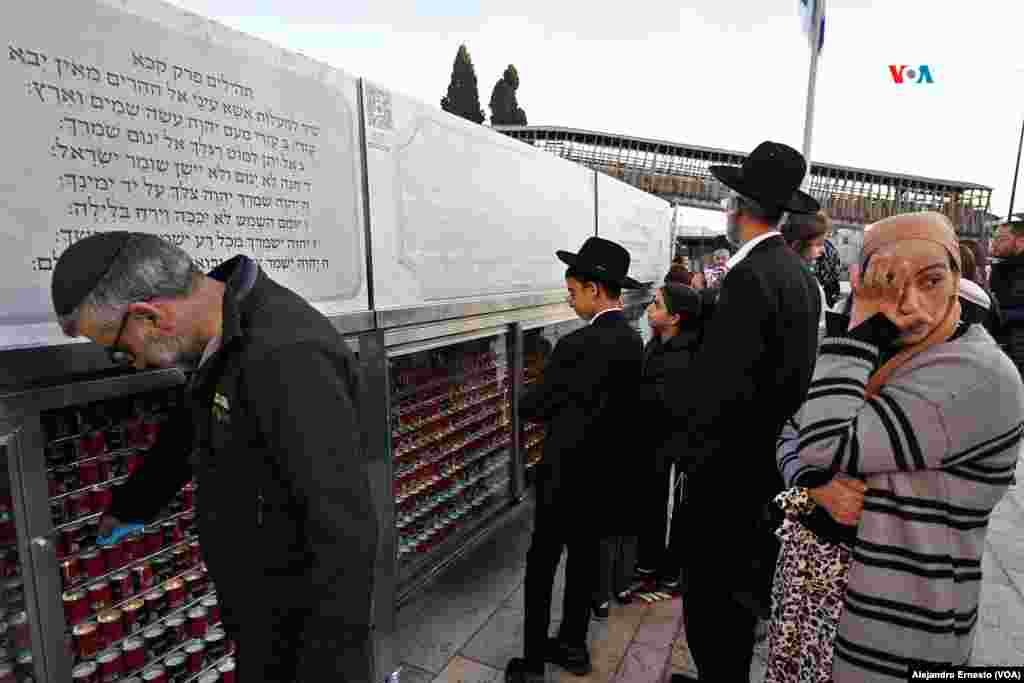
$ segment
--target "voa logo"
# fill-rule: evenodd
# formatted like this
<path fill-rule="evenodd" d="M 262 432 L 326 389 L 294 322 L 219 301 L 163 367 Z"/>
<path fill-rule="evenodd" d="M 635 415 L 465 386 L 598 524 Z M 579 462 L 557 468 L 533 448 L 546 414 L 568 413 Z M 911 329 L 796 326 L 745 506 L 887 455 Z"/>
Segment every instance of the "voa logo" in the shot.
<path fill-rule="evenodd" d="M 903 84 L 933 84 L 934 80 L 929 65 L 921 65 L 917 68 L 906 65 L 889 65 L 889 71 L 894 83 L 898 85 Z"/>

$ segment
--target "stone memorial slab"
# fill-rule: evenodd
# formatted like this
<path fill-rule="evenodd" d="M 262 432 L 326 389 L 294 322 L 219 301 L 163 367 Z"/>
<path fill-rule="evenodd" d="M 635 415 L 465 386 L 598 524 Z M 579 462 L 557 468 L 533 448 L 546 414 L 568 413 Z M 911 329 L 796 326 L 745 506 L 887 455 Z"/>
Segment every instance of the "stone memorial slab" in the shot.
<path fill-rule="evenodd" d="M 255 258 L 270 276 L 317 304 L 327 314 L 366 309 L 362 206 L 355 80 L 343 73 L 154 0 L 115 4 L 94 0 L 39 0 L 0 8 L 4 58 L 0 70 L 0 88 L 5 104 L 6 146 L 0 178 L 0 347 L 57 342 L 49 296 L 51 269 L 63 250 L 84 236 L 111 229 L 154 233 L 186 250 L 204 270 L 240 252 Z"/>

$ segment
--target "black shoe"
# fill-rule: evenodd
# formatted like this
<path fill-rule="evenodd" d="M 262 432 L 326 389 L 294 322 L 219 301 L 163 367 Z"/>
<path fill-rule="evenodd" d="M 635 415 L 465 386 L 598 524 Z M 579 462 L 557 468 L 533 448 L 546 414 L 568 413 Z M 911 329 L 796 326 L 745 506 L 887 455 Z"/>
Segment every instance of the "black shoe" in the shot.
<path fill-rule="evenodd" d="M 513 658 L 506 667 L 505 674 L 505 683 L 545 683 L 545 673 L 542 666 L 539 672 L 534 668 L 529 666 L 527 660 L 520 658 Z"/>
<path fill-rule="evenodd" d="M 603 621 L 609 619 L 610 607 L 609 602 L 599 603 L 595 603 L 592 607 L 593 618 L 599 621 Z"/>
<path fill-rule="evenodd" d="M 671 676 L 671 683 L 691 683 L 695 681 L 699 681 L 699 678 L 691 674 L 681 673 L 673 673 Z"/>
<path fill-rule="evenodd" d="M 566 645 L 556 638 L 549 638 L 547 652 L 546 661 L 554 664 L 578 676 L 588 675 L 592 670 L 591 659 L 586 646 L 574 646 Z"/>

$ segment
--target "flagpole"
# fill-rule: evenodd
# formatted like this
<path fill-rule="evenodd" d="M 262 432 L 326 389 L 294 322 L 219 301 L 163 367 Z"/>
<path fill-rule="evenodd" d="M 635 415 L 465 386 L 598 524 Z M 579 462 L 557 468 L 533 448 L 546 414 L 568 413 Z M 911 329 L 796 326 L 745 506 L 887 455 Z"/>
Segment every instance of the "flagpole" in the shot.
<path fill-rule="evenodd" d="M 805 190 L 810 185 L 811 151 L 818 62 L 820 52 L 819 48 L 821 37 L 821 22 L 824 11 L 825 0 L 814 0 L 814 11 L 812 21 L 811 56 L 809 69 L 802 153 L 807 163 L 807 172 L 803 184 Z"/>

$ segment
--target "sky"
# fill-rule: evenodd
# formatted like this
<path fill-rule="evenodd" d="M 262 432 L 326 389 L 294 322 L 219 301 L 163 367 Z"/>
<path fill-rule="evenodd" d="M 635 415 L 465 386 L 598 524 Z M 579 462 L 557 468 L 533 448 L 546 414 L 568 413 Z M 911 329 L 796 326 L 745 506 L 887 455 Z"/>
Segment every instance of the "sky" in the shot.
<path fill-rule="evenodd" d="M 746 151 L 768 138 L 802 148 L 810 52 L 799 25 L 798 0 L 645 0 L 599 3 L 570 0 L 376 0 L 170 0 L 174 4 L 438 107 L 449 81 L 458 44 L 466 43 L 477 72 L 482 106 L 487 116 L 491 90 L 508 64 L 515 64 L 520 76 L 518 99 L 532 125 L 564 126 Z M 1006 215 L 1024 112 L 1024 52 L 1018 48 L 1024 23 L 1024 2 L 1014 0 L 829 0 L 824 51 L 819 62 L 811 158 L 816 161 L 977 183 L 993 187 L 992 212 Z M 929 66 L 934 84 L 895 85 L 888 65 Z M 1015 211 L 1024 213 L 1024 178 L 1019 183 Z"/>

